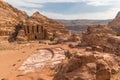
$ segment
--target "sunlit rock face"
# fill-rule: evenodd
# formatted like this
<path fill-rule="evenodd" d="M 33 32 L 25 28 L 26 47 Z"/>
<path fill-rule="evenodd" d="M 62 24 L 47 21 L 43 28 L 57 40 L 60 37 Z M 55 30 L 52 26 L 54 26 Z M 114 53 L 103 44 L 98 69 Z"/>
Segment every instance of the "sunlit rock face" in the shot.
<path fill-rule="evenodd" d="M 48 39 L 48 36 L 52 36 L 54 34 L 60 35 L 56 37 L 63 36 L 64 33 L 64 36 L 69 35 L 69 31 L 65 29 L 63 24 L 59 23 L 58 22 L 48 18 L 42 15 L 38 12 L 33 13 L 33 15 L 32 16 L 28 16 L 25 12 L 17 9 L 13 7 L 7 3 L 1 0 L 0 1 L 0 17 L 1 15 L 0 20 L 0 36 L 6 36 L 10 39 L 8 39 L 11 43 L 11 41 L 20 40 L 35 40 L 44 39 Z"/>
<path fill-rule="evenodd" d="M 7 36 L 12 34 L 13 31 L 14 33 L 15 26 L 21 21 L 25 21 L 25 18 L 26 20 L 28 16 L 27 15 L 24 11 L 21 11 L 13 7 L 7 3 L 2 0 L 0 0 L 0 36 Z"/>
<path fill-rule="evenodd" d="M 44 39 L 50 39 L 48 38 L 53 37 L 53 35 L 59 35 L 55 37 L 63 36 L 63 34 L 68 35 L 69 35 L 69 31 L 65 29 L 63 25 L 62 24 L 57 22 L 42 15 L 38 12 L 34 12 L 36 13 L 33 13 L 33 15 L 29 17 L 25 23 L 24 22 L 23 27 L 25 31 L 25 35 L 27 36 L 28 40 L 32 40 L 39 39 L 37 40 Z"/>
<path fill-rule="evenodd" d="M 85 46 L 89 46 L 92 47 L 93 52 L 94 50 L 98 50 L 102 52 L 117 53 L 115 54 L 120 55 L 119 50 L 120 52 L 120 44 L 119 46 L 120 42 L 120 37 L 116 35 L 116 31 L 115 33 L 111 28 L 103 26 L 95 26 L 97 27 L 88 28 L 87 32 L 83 34 L 81 41 L 81 45 Z"/>
<path fill-rule="evenodd" d="M 55 74 L 54 80 L 112 80 L 111 77 L 112 79 L 112 75 L 117 74 L 117 73 L 119 70 L 119 60 L 120 62 L 119 56 L 118 58 L 115 54 L 103 53 L 96 53 L 96 54 L 88 52 L 84 52 L 82 53 L 78 53 L 73 57 L 68 62 L 63 64 L 62 67 L 56 75 Z"/>
<path fill-rule="evenodd" d="M 114 19 L 107 25 L 110 27 L 115 31 L 118 33 L 116 34 L 120 36 L 120 12 L 118 12 L 117 17 L 116 15 L 115 19 Z"/>
<path fill-rule="evenodd" d="M 86 32 L 87 33 L 83 33 L 82 40 L 81 40 L 83 45 L 89 45 L 87 46 L 91 45 L 89 46 L 94 45 L 98 45 L 96 46 L 102 45 L 106 45 L 108 37 L 111 36 L 115 36 L 116 34 L 113 30 L 105 26 L 98 25 L 98 26 L 93 27 L 89 27 Z"/>

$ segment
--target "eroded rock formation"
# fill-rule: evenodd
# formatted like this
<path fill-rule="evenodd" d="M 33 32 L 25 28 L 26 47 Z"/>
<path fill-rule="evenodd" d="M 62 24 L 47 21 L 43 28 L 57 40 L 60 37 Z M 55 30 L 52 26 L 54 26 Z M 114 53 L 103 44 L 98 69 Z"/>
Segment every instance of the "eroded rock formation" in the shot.
<path fill-rule="evenodd" d="M 28 16 L 27 15 L 24 11 L 21 11 L 13 7 L 7 3 L 1 0 L 0 1 L 0 36 L 6 36 L 11 35 L 14 31 L 15 30 L 15 26 L 17 26 L 20 21 L 25 21 L 25 18 L 26 20 Z"/>
<path fill-rule="evenodd" d="M 87 32 L 83 33 L 81 40 L 81 42 L 80 46 L 84 47 L 88 51 L 78 53 L 73 56 L 69 61 L 64 63 L 61 67 L 58 72 L 54 78 L 54 80 L 114 80 L 113 77 L 113 75 L 115 75 L 119 73 L 120 63 L 120 58 L 119 60 L 120 54 L 120 37 L 118 36 L 117 36 L 116 32 L 115 32 L 110 28 L 106 26 L 97 25 L 99 26 L 89 27 L 87 30 Z"/>
<path fill-rule="evenodd" d="M 115 19 L 114 19 L 107 25 L 109 26 L 115 31 L 118 33 L 116 34 L 120 36 L 120 12 L 118 12 L 117 17 L 116 15 Z"/>
<path fill-rule="evenodd" d="M 107 45 L 104 43 L 107 43 L 107 39 L 105 38 L 108 38 L 109 34 L 111 36 L 115 35 L 115 33 L 116 32 L 112 31 L 113 30 L 105 26 L 97 25 L 99 26 L 91 27 L 93 28 L 90 27 L 88 28 L 86 33 L 83 33 L 82 37 L 82 41 L 81 39 L 83 45 L 88 45 L 86 46 L 93 45 Z"/>
<path fill-rule="evenodd" d="M 61 68 L 57 74 L 56 75 L 54 79 L 55 80 L 111 80 L 113 74 L 116 74 L 119 70 L 119 63 L 120 59 L 114 54 L 100 53 L 95 54 L 93 53 L 83 52 L 85 53 L 77 53 L 71 60 L 66 63 L 64 63 L 61 67 Z"/>
<path fill-rule="evenodd" d="M 15 8 L 1 0 L 0 3 L 0 17 L 1 15 L 0 20 L 0 36 L 9 36 L 9 41 L 22 40 L 33 40 L 44 39 L 48 39 L 48 38 L 53 36 L 54 33 L 55 35 L 56 33 L 57 37 L 63 36 L 64 33 L 64 37 L 65 36 L 69 34 L 69 31 L 65 29 L 63 25 L 57 22 L 42 15 L 38 12 L 35 12 L 32 16 L 28 16 L 26 13 Z"/>
<path fill-rule="evenodd" d="M 101 50 L 101 52 L 106 52 L 115 53 L 119 55 L 120 53 L 119 54 L 120 48 L 120 44 L 119 46 L 120 42 L 120 37 L 118 36 L 116 36 L 116 32 L 115 32 L 111 29 L 109 27 L 101 26 L 100 25 L 95 27 L 89 28 L 88 28 L 87 32 L 83 34 L 81 41 L 81 45 L 85 46 L 89 46 L 92 47 L 92 50 Z"/>

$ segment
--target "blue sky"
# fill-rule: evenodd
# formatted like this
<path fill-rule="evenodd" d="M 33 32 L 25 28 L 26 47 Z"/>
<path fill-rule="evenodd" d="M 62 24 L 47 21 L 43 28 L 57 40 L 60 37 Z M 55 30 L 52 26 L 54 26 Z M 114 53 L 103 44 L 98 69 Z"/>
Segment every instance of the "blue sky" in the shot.
<path fill-rule="evenodd" d="M 11 4 L 15 7 L 17 7 L 17 8 L 25 11 L 30 15 L 32 15 L 35 11 L 39 11 L 42 14 L 50 18 L 57 19 L 111 19 L 115 17 L 118 11 L 120 11 L 120 0 L 4 0 L 7 2 Z"/>

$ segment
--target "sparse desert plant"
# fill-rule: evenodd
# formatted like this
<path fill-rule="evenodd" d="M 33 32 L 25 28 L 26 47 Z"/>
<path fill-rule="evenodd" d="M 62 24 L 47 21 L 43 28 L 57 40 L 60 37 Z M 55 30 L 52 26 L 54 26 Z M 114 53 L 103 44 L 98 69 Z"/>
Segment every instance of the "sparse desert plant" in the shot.
<path fill-rule="evenodd" d="M 70 59 L 72 56 L 71 52 L 70 52 L 68 49 L 65 53 L 66 58 Z"/>
<path fill-rule="evenodd" d="M 53 41 L 54 41 L 54 39 L 56 38 L 52 37 L 48 40 Z"/>

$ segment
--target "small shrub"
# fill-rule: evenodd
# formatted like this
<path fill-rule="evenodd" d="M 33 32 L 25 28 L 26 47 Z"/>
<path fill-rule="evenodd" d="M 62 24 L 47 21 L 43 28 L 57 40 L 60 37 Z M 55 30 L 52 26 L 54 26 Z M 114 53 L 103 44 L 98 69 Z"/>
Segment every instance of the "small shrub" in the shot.
<path fill-rule="evenodd" d="M 53 41 L 54 41 L 55 38 L 52 37 L 48 40 Z"/>
<path fill-rule="evenodd" d="M 65 52 L 65 56 L 69 59 L 73 56 L 72 55 L 69 50 Z"/>

